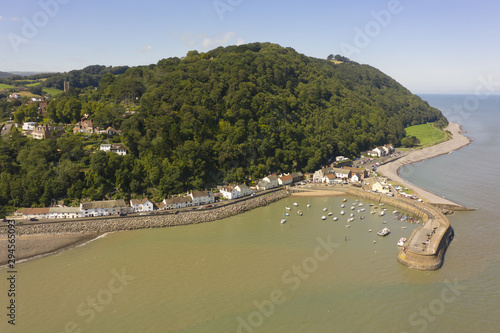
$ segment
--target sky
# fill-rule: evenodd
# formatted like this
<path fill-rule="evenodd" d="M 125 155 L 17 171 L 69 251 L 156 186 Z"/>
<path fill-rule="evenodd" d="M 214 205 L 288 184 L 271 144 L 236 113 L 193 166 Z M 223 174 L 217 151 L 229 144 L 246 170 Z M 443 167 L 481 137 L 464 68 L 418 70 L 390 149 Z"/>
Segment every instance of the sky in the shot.
<path fill-rule="evenodd" d="M 136 0 L 3 0 L 0 9 L 0 71 L 64 72 L 92 65 L 133 66 L 155 64 L 162 59 L 170 57 L 183 57 L 189 50 L 207 51 L 217 47 L 255 42 L 273 42 L 315 58 L 325 58 L 330 54 L 340 54 L 362 64 L 368 64 L 379 69 L 396 80 L 414 93 L 455 93 L 472 94 L 483 88 L 491 92 L 500 90 L 500 67 L 498 61 L 500 53 L 500 21 L 497 16 L 500 11 L 500 2 L 488 0 L 342 0 L 319 1 L 207 0 L 166 1 Z"/>

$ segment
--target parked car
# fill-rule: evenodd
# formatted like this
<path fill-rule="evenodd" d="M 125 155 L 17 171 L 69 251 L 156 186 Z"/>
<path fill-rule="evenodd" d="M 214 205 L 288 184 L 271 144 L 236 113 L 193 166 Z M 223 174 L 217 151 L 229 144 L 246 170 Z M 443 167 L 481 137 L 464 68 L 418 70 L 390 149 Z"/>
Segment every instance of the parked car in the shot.
<path fill-rule="evenodd" d="M 30 221 L 40 221 L 36 218 L 30 218 Z"/>

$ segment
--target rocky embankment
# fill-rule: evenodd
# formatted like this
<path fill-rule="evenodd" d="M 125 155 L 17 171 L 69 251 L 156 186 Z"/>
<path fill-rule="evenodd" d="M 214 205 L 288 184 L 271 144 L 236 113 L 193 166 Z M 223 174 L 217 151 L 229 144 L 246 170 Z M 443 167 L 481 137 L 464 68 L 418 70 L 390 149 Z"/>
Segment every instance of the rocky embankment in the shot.
<path fill-rule="evenodd" d="M 16 235 L 22 235 L 51 234 L 66 234 L 70 233 L 89 234 L 99 234 L 109 232 L 150 228 L 158 228 L 174 226 L 194 224 L 219 220 L 245 212 L 258 207 L 264 206 L 289 196 L 288 191 L 280 190 L 274 192 L 249 198 L 235 203 L 219 207 L 201 211 L 184 211 L 177 214 L 168 214 L 102 219 L 77 221 L 75 222 L 60 222 L 47 224 L 31 225 L 16 225 Z M 0 237 L 5 237 L 8 229 L 3 227 L 0 231 Z"/>

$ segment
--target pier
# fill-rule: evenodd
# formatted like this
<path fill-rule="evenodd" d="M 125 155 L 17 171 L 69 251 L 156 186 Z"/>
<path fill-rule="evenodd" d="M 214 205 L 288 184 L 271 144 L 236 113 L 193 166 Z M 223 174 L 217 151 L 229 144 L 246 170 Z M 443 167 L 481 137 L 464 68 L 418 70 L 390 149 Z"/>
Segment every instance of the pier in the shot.
<path fill-rule="evenodd" d="M 454 232 L 447 217 L 436 207 L 428 204 L 416 202 L 408 199 L 388 197 L 378 194 L 365 192 L 358 189 L 348 188 L 347 193 L 379 202 L 383 202 L 410 212 L 415 214 L 423 220 L 424 224 L 413 231 L 411 235 L 399 251 L 397 259 L 400 263 L 408 267 L 421 270 L 437 270 L 443 265 L 445 252 L 447 248 L 454 236 Z"/>

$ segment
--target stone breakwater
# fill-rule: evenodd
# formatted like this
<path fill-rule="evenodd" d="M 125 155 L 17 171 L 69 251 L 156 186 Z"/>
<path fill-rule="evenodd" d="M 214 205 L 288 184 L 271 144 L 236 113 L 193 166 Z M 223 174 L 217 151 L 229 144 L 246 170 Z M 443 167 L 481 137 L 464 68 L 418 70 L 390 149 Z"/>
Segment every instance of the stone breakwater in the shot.
<path fill-rule="evenodd" d="M 416 228 L 400 250 L 399 249 L 397 260 L 402 264 L 411 268 L 422 270 L 437 270 L 443 265 L 445 252 L 447 248 L 454 236 L 454 232 L 447 217 L 438 208 L 431 205 L 411 201 L 401 198 L 395 198 L 373 193 L 369 193 L 351 188 L 347 190 L 349 194 L 379 202 L 383 202 L 412 213 L 421 218 L 424 222 L 423 226 Z"/>
<path fill-rule="evenodd" d="M 159 228 L 194 224 L 219 220 L 245 212 L 259 207 L 264 206 L 289 196 L 288 191 L 280 190 L 268 194 L 260 195 L 219 207 L 201 211 L 183 211 L 176 214 L 172 213 L 168 214 L 101 219 L 89 220 L 70 222 L 59 222 L 46 224 L 30 225 L 16 225 L 16 235 L 22 235 L 51 234 L 67 234 L 71 233 L 84 234 L 100 234 L 110 232 L 151 228 Z M 7 228 L 0 228 L 0 237 L 6 237 L 7 233 Z"/>

